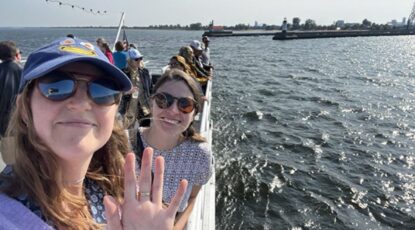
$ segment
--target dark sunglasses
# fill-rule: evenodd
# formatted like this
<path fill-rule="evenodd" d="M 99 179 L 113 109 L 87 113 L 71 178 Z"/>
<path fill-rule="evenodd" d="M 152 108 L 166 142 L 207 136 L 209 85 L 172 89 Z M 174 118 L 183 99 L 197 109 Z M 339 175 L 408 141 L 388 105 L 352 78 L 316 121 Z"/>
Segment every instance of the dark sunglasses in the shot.
<path fill-rule="evenodd" d="M 74 77 L 74 73 L 65 72 L 59 71 L 53 71 L 38 79 L 36 83 L 41 94 L 47 98 L 52 101 L 62 101 L 67 99 L 71 97 L 75 94 L 77 89 L 77 85 L 79 81 L 87 81 L 87 93 L 89 97 L 95 104 L 100 105 L 110 105 L 118 103 L 120 101 L 121 95 L 119 91 L 114 88 L 114 82 L 108 79 L 102 77 L 89 81 L 77 79 Z"/>
<path fill-rule="evenodd" d="M 169 66 L 174 67 L 180 67 L 180 64 L 176 62 L 174 62 L 169 64 L 171 65 Z"/>
<path fill-rule="evenodd" d="M 166 109 L 173 105 L 174 101 L 177 100 L 177 106 L 178 108 L 181 112 L 186 114 L 191 112 L 196 108 L 197 110 L 197 103 L 194 99 L 190 98 L 184 98 L 186 97 L 178 98 L 173 96 L 167 93 L 161 92 L 163 93 L 158 93 L 152 96 L 152 97 L 155 101 L 158 107 L 162 109 Z"/>
<path fill-rule="evenodd" d="M 137 58 L 133 60 L 138 61 L 143 60 L 143 58 L 142 58 Z"/>

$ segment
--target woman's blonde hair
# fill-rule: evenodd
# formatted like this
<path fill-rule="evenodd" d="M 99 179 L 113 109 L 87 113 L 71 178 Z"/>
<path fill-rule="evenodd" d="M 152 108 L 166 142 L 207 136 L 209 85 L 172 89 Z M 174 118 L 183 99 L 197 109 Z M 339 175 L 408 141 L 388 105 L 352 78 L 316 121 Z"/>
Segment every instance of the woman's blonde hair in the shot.
<path fill-rule="evenodd" d="M 180 81 L 185 83 L 192 93 L 195 101 L 196 101 L 195 116 L 199 111 L 203 103 L 202 97 L 203 95 L 199 83 L 193 78 L 184 72 L 180 70 L 176 69 L 171 69 L 173 70 L 166 71 L 158 80 L 153 88 L 153 92 L 156 93 L 159 88 L 163 85 L 173 81 Z M 188 138 L 198 142 L 202 142 L 206 141 L 204 137 L 199 133 L 196 132 L 193 126 L 193 120 L 189 126 L 182 134 L 186 139 Z"/>
<path fill-rule="evenodd" d="M 187 64 L 186 59 L 183 57 L 179 55 L 176 55 L 171 58 L 171 59 L 176 60 L 180 65 L 182 67 L 184 72 L 190 76 L 196 78 L 197 73 L 191 68 L 189 64 Z"/>
<path fill-rule="evenodd" d="M 5 178 L 7 186 L 1 188 L 2 191 L 12 197 L 16 197 L 22 194 L 27 194 L 29 198 L 35 201 L 39 206 L 43 215 L 47 221 L 60 228 L 71 229 L 94 229 L 103 227 L 94 221 L 90 213 L 88 201 L 85 198 L 73 195 L 66 189 L 62 178 L 62 174 L 58 164 L 58 158 L 52 151 L 39 137 L 35 131 L 30 104 L 30 99 L 33 92 L 34 83 L 30 83 L 17 98 L 17 105 L 10 122 L 7 133 L 15 139 L 15 150 L 16 160 L 13 166 L 13 175 Z M 123 197 L 124 157 L 128 151 L 127 137 L 117 121 L 115 121 L 114 127 L 110 138 L 105 145 L 94 153 L 87 172 L 86 177 L 96 181 L 104 191 L 105 193 L 113 196 L 120 202 Z"/>

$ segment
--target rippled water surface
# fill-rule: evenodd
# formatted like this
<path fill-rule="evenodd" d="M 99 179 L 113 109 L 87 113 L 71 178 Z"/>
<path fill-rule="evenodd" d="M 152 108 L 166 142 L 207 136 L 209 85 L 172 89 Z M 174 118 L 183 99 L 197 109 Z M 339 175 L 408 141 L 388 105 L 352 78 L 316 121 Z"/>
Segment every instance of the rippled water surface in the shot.
<path fill-rule="evenodd" d="M 213 112 L 217 191 L 216 206 L 216 229 L 415 229 L 415 223 L 415 141 L 415 36 L 299 40 L 295 41 L 272 41 L 270 36 L 257 37 L 211 38 L 212 57 L 215 68 Z M 127 34 L 130 40 L 138 43 L 151 68 L 156 70 L 168 62 L 169 57 L 177 53 L 179 47 L 201 36 L 201 32 L 129 30 Z M 16 40 L 26 54 L 38 46 L 68 33 L 93 41 L 100 35 L 112 41 L 115 30 L 55 29 L 0 29 L 0 40 L 9 39 Z"/>

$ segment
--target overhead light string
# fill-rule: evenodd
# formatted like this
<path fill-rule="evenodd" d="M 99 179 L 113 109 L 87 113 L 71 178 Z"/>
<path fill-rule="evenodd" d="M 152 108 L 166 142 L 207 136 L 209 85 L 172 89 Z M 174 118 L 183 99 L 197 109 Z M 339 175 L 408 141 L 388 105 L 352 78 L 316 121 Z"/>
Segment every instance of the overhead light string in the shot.
<path fill-rule="evenodd" d="M 105 10 L 97 10 L 90 8 L 85 7 L 74 4 L 69 3 L 56 0 L 46 0 L 46 3 L 56 3 L 60 6 L 67 6 L 72 8 L 73 9 L 77 8 L 87 13 L 90 13 L 96 15 L 105 15 L 109 12 Z"/>

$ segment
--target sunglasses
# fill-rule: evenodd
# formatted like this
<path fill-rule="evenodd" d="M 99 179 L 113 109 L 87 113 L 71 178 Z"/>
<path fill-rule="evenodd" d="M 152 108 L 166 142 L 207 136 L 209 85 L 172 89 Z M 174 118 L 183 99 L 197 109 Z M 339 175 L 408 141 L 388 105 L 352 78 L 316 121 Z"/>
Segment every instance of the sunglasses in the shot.
<path fill-rule="evenodd" d="M 181 67 L 181 65 L 180 64 L 176 62 L 173 62 L 169 64 L 171 67 Z"/>
<path fill-rule="evenodd" d="M 177 100 L 177 106 L 179 110 L 180 111 L 185 114 L 192 112 L 196 107 L 197 110 L 197 103 L 194 99 L 190 98 L 183 97 L 179 98 L 173 96 L 167 93 L 161 92 L 163 93 L 158 93 L 152 96 L 152 97 L 155 101 L 158 107 L 162 109 L 166 109 L 173 105 L 174 101 Z"/>
<path fill-rule="evenodd" d="M 90 81 L 78 79 L 75 78 L 73 73 L 58 71 L 53 71 L 40 78 L 36 82 L 37 86 L 41 94 L 48 99 L 52 101 L 62 101 L 67 99 L 71 97 L 76 93 L 77 87 L 79 81 L 83 81 L 87 82 L 87 93 L 89 97 L 95 104 L 100 105 L 111 105 L 119 103 L 121 96 L 120 92 L 114 88 L 114 81 L 101 77 Z"/>
<path fill-rule="evenodd" d="M 142 58 L 138 58 L 134 59 L 136 61 L 140 61 L 144 59 Z"/>

